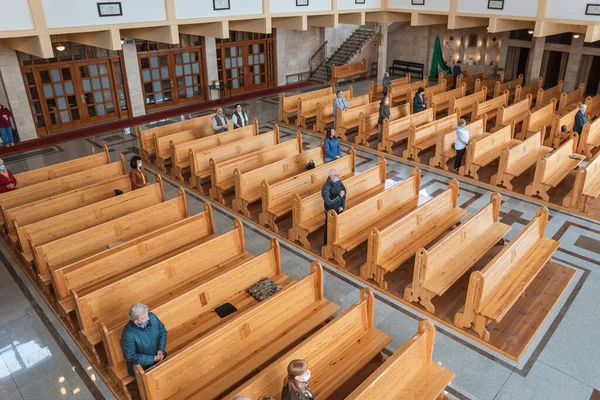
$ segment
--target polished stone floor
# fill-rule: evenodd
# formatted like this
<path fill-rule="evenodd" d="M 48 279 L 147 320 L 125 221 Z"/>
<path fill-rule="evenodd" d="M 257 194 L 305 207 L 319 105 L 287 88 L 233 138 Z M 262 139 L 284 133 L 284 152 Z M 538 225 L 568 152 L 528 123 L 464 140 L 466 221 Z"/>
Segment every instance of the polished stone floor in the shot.
<path fill-rule="evenodd" d="M 589 399 L 600 386 L 600 314 L 595 306 L 600 294 L 600 222 L 550 207 L 551 215 L 546 234 L 562 243 L 554 259 L 575 270 L 575 277 L 519 362 L 515 362 L 442 325 L 437 325 L 438 330 L 433 358 L 454 371 L 456 376 L 448 390 L 450 397 L 461 399 Z M 0 245 L 0 399 L 111 399 L 112 395 L 20 269 L 6 248 Z M 103 144 L 109 145 L 113 161 L 123 152 L 128 159 L 139 150 L 132 126 L 130 130 L 110 132 L 94 137 L 65 143 L 5 158 L 5 164 L 15 173 L 102 151 Z M 395 339 L 386 349 L 392 353 L 415 332 L 423 315 L 376 290 L 375 325 Z M 345 309 L 357 300 L 362 283 L 330 265 L 325 265 L 325 296 Z M 513 226 L 506 239 L 512 239 L 535 214 L 538 205 L 534 200 L 502 191 L 503 201 L 501 215 L 503 222 Z M 281 242 L 283 271 L 295 279 L 308 273 L 312 254 Z M 243 103 L 250 116 L 258 118 L 263 132 L 271 129 L 278 112 L 278 97 L 272 96 Z M 473 213 L 488 203 L 490 192 L 486 186 L 461 180 L 459 203 Z M 245 223 L 246 243 L 249 251 L 256 254 L 267 250 L 270 233 L 254 224 Z M 425 197 L 447 187 L 447 181 L 456 176 L 424 168 L 421 194 Z M 387 178 L 391 184 L 409 176 L 412 166 L 389 157 Z M 216 229 L 220 232 L 231 230 L 235 216 L 227 209 L 214 204 Z M 376 165 L 377 154 L 362 148 L 357 148 L 357 171 L 363 171 Z M 203 210 L 203 198 L 188 190 L 188 205 L 191 216 Z M 168 198 L 175 197 L 178 184 L 167 177 L 165 187 Z M 321 137 L 305 132 L 302 140 L 311 147 L 318 146 Z M 293 137 L 294 129 L 282 127 L 282 141 Z M 359 94 L 366 92 L 366 81 L 354 84 L 355 91 Z M 234 105 L 228 105 L 224 111 L 231 113 Z M 172 121 L 157 121 L 154 126 Z"/>

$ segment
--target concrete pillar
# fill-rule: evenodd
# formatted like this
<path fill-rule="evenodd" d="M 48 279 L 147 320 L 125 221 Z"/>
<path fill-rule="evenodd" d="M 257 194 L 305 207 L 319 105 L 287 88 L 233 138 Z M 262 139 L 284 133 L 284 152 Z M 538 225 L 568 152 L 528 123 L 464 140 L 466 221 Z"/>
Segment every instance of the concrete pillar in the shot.
<path fill-rule="evenodd" d="M 8 48 L 0 48 L 0 74 L 5 92 L 5 97 L 7 102 L 6 106 L 10 108 L 13 114 L 13 118 L 21 141 L 30 140 L 37 138 L 37 134 L 28 98 L 22 76 L 16 51 Z"/>
<path fill-rule="evenodd" d="M 528 84 L 536 80 L 540 77 L 541 73 L 541 69 L 545 43 L 545 37 L 541 37 L 537 38 L 533 38 L 532 48 L 529 55 L 529 59 L 526 72 L 526 78 Z"/>
<path fill-rule="evenodd" d="M 215 37 L 205 37 L 205 42 L 206 62 L 208 85 L 212 85 L 214 81 L 216 81 L 219 79 L 218 72 L 217 58 L 216 41 Z M 218 91 L 213 91 L 212 96 L 213 99 L 217 99 L 219 95 Z"/>
<path fill-rule="evenodd" d="M 573 38 L 571 46 L 568 60 L 567 67 L 565 74 L 563 91 L 568 93 L 573 91 L 581 82 L 576 82 L 577 78 L 578 72 L 582 58 L 582 54 L 584 42 L 584 36 L 583 34 L 577 39 Z"/>
<path fill-rule="evenodd" d="M 508 43 L 510 36 L 510 32 L 499 33 L 495 34 L 497 38 L 500 42 L 500 46 L 498 66 L 501 70 L 506 71 L 506 64 L 508 51 L 508 47 L 509 47 Z M 515 78 L 517 77 L 512 77 Z"/>
<path fill-rule="evenodd" d="M 133 117 L 141 116 L 146 114 L 145 107 L 145 102 L 140 73 L 137 50 L 134 42 L 130 44 L 123 44 L 122 49 L 125 69 L 129 92 L 129 99 L 131 112 Z"/>
<path fill-rule="evenodd" d="M 377 78 L 377 82 L 381 82 L 387 69 L 388 38 L 388 33 L 389 23 L 381 23 L 379 26 L 379 42 L 377 50 L 378 52 L 378 63 Z"/>

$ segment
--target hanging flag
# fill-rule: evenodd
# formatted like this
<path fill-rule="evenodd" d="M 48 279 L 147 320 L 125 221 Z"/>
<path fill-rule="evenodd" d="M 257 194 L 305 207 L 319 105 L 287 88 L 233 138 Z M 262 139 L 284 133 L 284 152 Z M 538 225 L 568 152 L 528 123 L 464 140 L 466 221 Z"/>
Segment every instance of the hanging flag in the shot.
<path fill-rule="evenodd" d="M 439 36 L 436 36 L 436 38 L 433 51 L 432 60 L 429 76 L 431 78 L 438 78 L 438 65 L 445 74 L 451 74 L 452 72 L 451 70 L 445 63 L 442 56 L 442 51 Z"/>

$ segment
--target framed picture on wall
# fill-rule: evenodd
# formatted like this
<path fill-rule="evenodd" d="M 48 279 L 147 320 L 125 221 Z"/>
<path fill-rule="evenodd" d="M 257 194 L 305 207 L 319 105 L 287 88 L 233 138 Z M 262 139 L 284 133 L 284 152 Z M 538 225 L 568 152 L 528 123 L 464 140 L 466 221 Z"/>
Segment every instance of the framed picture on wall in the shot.
<path fill-rule="evenodd" d="M 309 4 L 309 0 L 296 0 L 296 6 L 308 6 Z"/>
<path fill-rule="evenodd" d="M 504 6 L 504 0 L 488 0 L 488 9 L 497 10 L 503 10 Z"/>
<path fill-rule="evenodd" d="M 121 16 L 123 15 L 122 11 L 121 2 L 99 2 L 97 4 L 98 12 L 100 17 Z"/>
<path fill-rule="evenodd" d="M 365 4 L 365 0 L 355 0 L 355 4 Z"/>
<path fill-rule="evenodd" d="M 213 8 L 215 11 L 218 10 L 230 10 L 230 0 L 213 0 Z"/>
<path fill-rule="evenodd" d="M 586 9 L 585 15 L 593 15 L 597 16 L 600 15 L 600 4 L 587 4 Z"/>
<path fill-rule="evenodd" d="M 411 0 L 411 4 L 413 5 L 417 5 L 421 6 L 425 5 L 425 0 Z"/>

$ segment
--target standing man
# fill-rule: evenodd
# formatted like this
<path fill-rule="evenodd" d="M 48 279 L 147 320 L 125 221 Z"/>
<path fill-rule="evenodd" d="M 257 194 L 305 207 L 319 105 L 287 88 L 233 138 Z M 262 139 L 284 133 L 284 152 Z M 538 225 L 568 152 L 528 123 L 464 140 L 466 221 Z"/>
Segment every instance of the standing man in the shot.
<path fill-rule="evenodd" d="M 336 168 L 332 168 L 329 172 L 327 180 L 322 189 L 321 193 L 324 200 L 325 219 L 324 240 L 324 245 L 327 245 L 327 226 L 328 224 L 327 217 L 329 210 L 335 210 L 335 212 L 339 214 L 345 209 L 346 203 L 346 193 L 344 184 L 340 181 L 340 171 Z"/>
<path fill-rule="evenodd" d="M 340 108 L 344 111 L 348 110 L 349 106 L 347 101 L 343 95 L 343 91 L 342 90 L 338 90 L 336 96 L 336 97 L 333 102 L 334 127 L 335 130 L 336 125 L 336 121 L 337 109 Z"/>
<path fill-rule="evenodd" d="M 213 116 L 212 121 L 212 128 L 216 135 L 217 134 L 229 131 L 228 130 L 228 122 L 227 117 L 223 112 L 222 107 L 217 107 L 215 116 Z"/>
<path fill-rule="evenodd" d="M 573 127 L 573 131 L 579 133 L 577 134 L 581 135 L 583 127 L 588 121 L 587 118 L 585 114 L 587 109 L 586 105 L 582 103 L 582 104 L 579 105 L 579 110 L 576 115 L 575 118 Z"/>
<path fill-rule="evenodd" d="M 423 87 L 419 87 L 417 92 L 414 98 L 413 105 L 413 114 L 423 111 L 426 108 L 426 104 L 424 98 L 424 89 Z"/>
<path fill-rule="evenodd" d="M 470 134 L 466 128 L 466 120 L 462 118 L 459 120 L 459 124 L 454 127 L 456 131 L 457 139 L 454 145 L 456 151 L 456 155 L 454 163 L 454 172 L 458 172 L 462 162 L 462 159 L 466 150 L 466 147 L 469 141 Z"/>
<path fill-rule="evenodd" d="M 461 61 L 457 61 L 457 63 L 453 66 L 452 70 L 454 82 L 454 86 L 456 89 L 456 82 L 457 78 L 461 73 L 462 75 L 461 66 Z"/>
<path fill-rule="evenodd" d="M 0 135 L 2 139 L 4 147 L 9 147 L 14 146 L 14 141 L 11 122 L 10 117 L 12 116 L 12 112 L 4 105 L 0 104 Z"/>
<path fill-rule="evenodd" d="M 249 125 L 249 119 L 246 113 L 242 111 L 242 107 L 239 103 L 235 105 L 236 112 L 232 115 L 232 121 L 234 129 L 237 129 Z"/>
<path fill-rule="evenodd" d="M 383 91 L 383 96 L 386 97 L 388 93 L 388 89 L 390 85 L 391 87 L 391 80 L 389 76 L 389 72 L 385 72 L 384 75 L 384 77 L 382 81 Z"/>
<path fill-rule="evenodd" d="M 378 122 L 378 127 L 379 131 L 378 142 L 379 144 L 382 140 L 382 133 L 384 120 L 390 118 L 389 98 L 387 96 L 382 99 L 382 100 L 380 104 Z"/>

